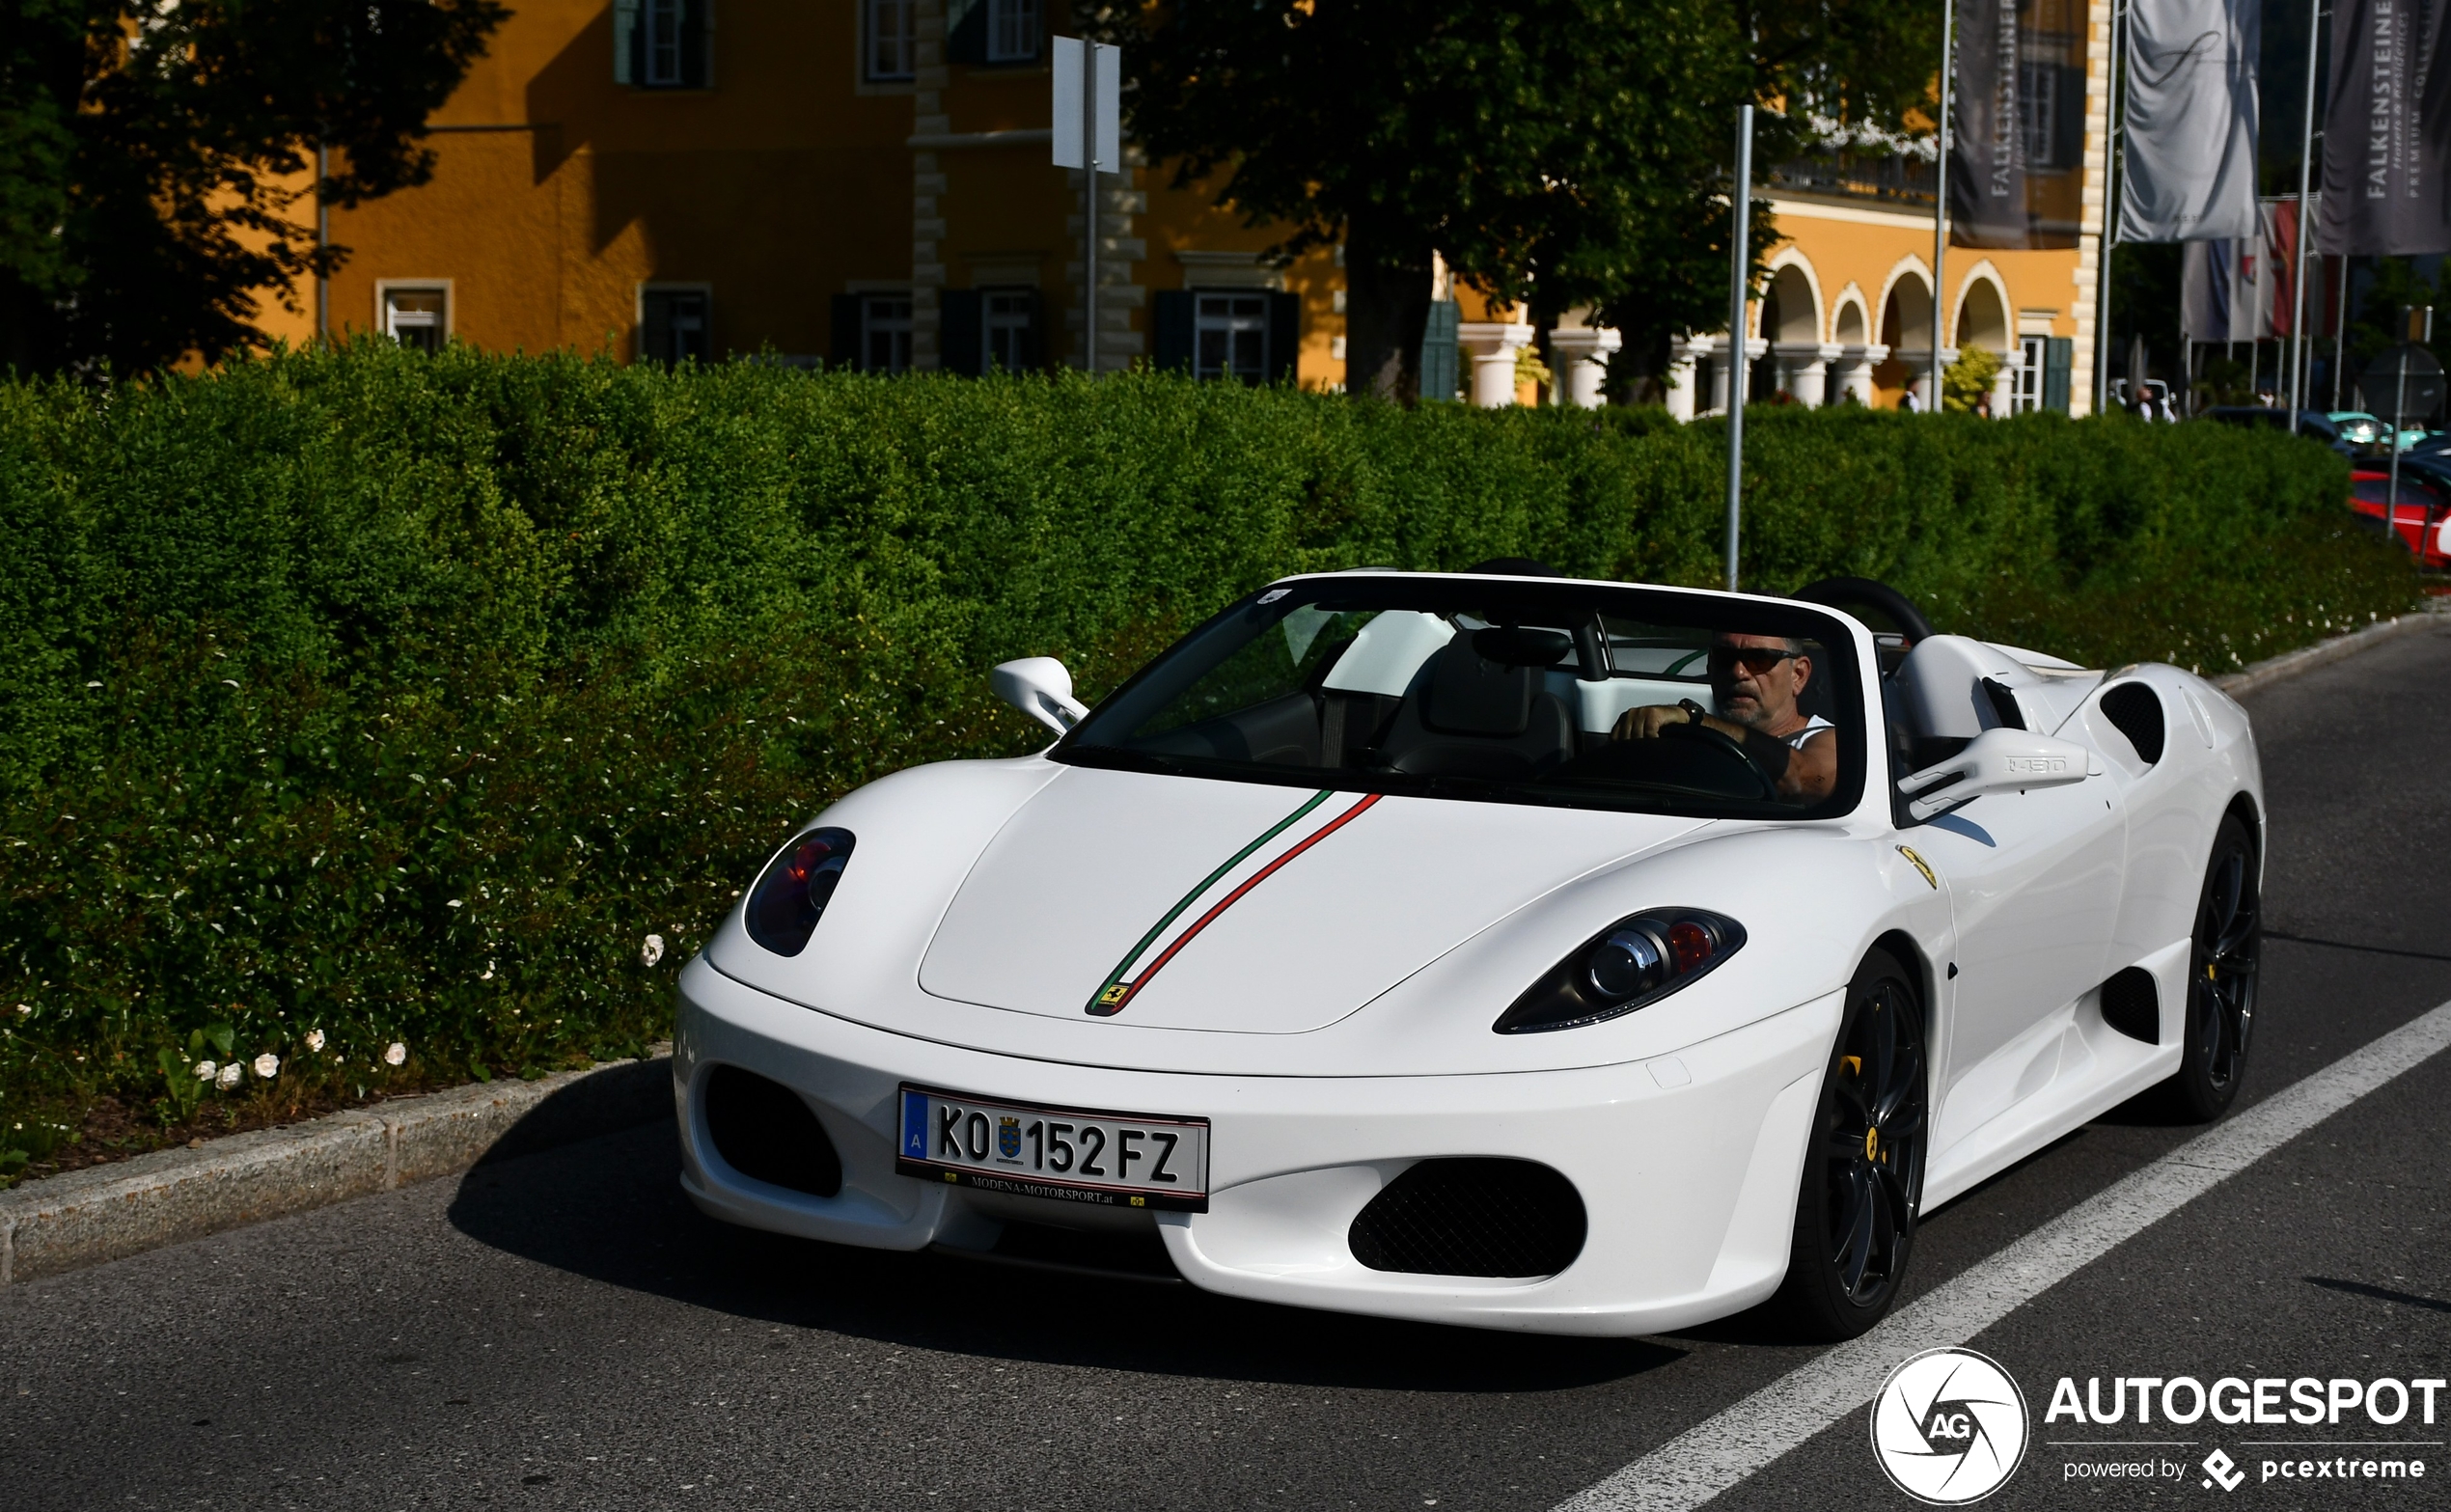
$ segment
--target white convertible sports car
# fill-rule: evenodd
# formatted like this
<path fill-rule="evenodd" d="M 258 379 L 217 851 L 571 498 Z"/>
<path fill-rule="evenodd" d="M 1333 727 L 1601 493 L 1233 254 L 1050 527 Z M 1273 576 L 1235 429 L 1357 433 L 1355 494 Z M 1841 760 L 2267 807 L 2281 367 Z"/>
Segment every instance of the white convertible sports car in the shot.
<path fill-rule="evenodd" d="M 1774 1301 L 1797 1332 L 1836 1338 L 1868 1329 L 1895 1297 L 1919 1216 L 2129 1097 L 2150 1090 L 2200 1119 L 2226 1108 L 2244 1071 L 2255 996 L 2263 812 L 2258 757 L 2244 712 L 2205 681 L 2162 664 L 2101 671 L 1932 630 L 1882 585 L 1843 579 L 1787 599 L 1562 579 L 1524 562 L 1455 574 L 1362 571 L 1285 578 L 1215 616 L 1089 711 L 1047 658 L 997 668 L 998 690 L 1061 735 L 1033 756 L 923 765 L 854 791 L 785 843 L 680 981 L 675 1071 L 688 1196 L 720 1220 L 840 1244 L 1169 1272 L 1208 1290 L 1267 1302 L 1481 1327 L 1619 1336 L 1672 1330 Z"/>

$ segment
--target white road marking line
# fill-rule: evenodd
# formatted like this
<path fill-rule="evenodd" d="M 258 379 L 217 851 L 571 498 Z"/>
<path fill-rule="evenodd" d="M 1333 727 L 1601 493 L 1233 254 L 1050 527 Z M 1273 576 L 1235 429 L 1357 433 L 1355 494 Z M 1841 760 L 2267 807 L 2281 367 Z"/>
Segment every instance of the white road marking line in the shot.
<path fill-rule="evenodd" d="M 1832 1349 L 1559 1504 L 1555 1512 L 1681 1512 L 1709 1501 L 1869 1402 L 1895 1363 L 1927 1349 L 1964 1344 L 2021 1306 L 2264 1156 L 2451 1046 L 2451 1003 L 2446 1003 L 2282 1090 L 2128 1176 L 1937 1288 L 1858 1339 Z"/>

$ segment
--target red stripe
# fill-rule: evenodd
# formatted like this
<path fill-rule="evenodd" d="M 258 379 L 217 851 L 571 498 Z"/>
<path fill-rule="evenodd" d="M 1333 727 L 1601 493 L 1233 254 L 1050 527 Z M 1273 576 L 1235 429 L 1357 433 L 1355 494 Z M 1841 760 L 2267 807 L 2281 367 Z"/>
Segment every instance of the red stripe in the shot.
<path fill-rule="evenodd" d="M 1364 796 L 1360 802 L 1288 850 L 1224 897 L 1178 937 L 1131 984 L 1113 1011 L 1118 1014 L 1132 1000 L 1186 945 L 1231 906 L 1283 866 L 1376 803 L 1383 795 L 1374 793 Z"/>

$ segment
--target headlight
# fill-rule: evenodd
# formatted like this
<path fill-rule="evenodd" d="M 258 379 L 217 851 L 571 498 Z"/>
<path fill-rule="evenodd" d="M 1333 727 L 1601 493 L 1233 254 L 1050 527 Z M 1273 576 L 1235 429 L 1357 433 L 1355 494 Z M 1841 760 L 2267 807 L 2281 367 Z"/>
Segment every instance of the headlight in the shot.
<path fill-rule="evenodd" d="M 1650 910 L 1628 917 L 1581 947 L 1532 985 L 1493 1026 L 1498 1033 L 1517 1033 L 1567 1029 L 1598 1023 L 1653 1003 L 1710 972 L 1743 946 L 1747 937 L 1742 925 L 1723 916 L 1696 909 L 1670 908 Z"/>
<path fill-rule="evenodd" d="M 827 827 L 806 831 L 787 843 L 769 864 L 753 890 L 744 911 L 744 925 L 752 940 L 780 955 L 795 956 L 804 948 L 834 892 L 856 841 L 848 830 Z"/>

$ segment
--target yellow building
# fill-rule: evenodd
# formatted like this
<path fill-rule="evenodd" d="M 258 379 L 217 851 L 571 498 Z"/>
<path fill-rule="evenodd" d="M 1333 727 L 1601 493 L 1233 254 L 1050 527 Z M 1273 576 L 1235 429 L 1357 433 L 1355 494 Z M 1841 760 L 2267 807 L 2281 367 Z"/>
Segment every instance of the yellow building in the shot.
<path fill-rule="evenodd" d="M 1050 38 L 1068 18 L 1032 0 L 525 0 L 431 124 L 438 164 L 431 183 L 331 216 L 331 237 L 352 254 L 320 296 L 325 329 L 532 351 L 566 348 L 666 360 L 758 352 L 892 371 L 1082 364 L 1080 175 L 1050 166 Z M 1278 232 L 1253 229 L 1127 150 L 1130 172 L 1101 180 L 1097 361 L 1102 371 L 1150 359 L 1212 375 L 1336 387 L 1343 382 L 1342 274 L 1328 251 L 1278 269 L 1261 260 Z M 1931 350 L 1931 195 L 1807 167 L 1772 179 L 1778 242 L 1749 343 L 1753 396 L 1895 404 L 1914 382 Z M 2067 201 L 2071 250 L 1949 254 L 1951 300 L 1942 351 L 1982 344 L 2009 358 L 1999 409 L 2043 403 L 2052 338 L 2074 344 L 2065 402 L 2084 411 L 2102 163 L 2102 68 L 2079 63 L 2059 107 L 2083 113 L 2065 173 L 2036 175 L 2037 192 Z M 1519 401 L 1514 361 L 1534 331 L 1462 289 L 1432 327 L 1455 343 L 1425 365 L 1484 404 Z M 1549 338 L 1554 402 L 1600 402 L 1600 369 L 1618 339 L 1571 318 Z M 1667 402 L 1688 417 L 1724 405 L 1728 344 L 1722 335 L 1674 344 Z M 2037 0 L 2083 17 L 2069 33 L 2078 59 L 2100 58 L 2108 0 Z M 315 334 L 310 313 L 272 328 L 294 341 Z"/>

